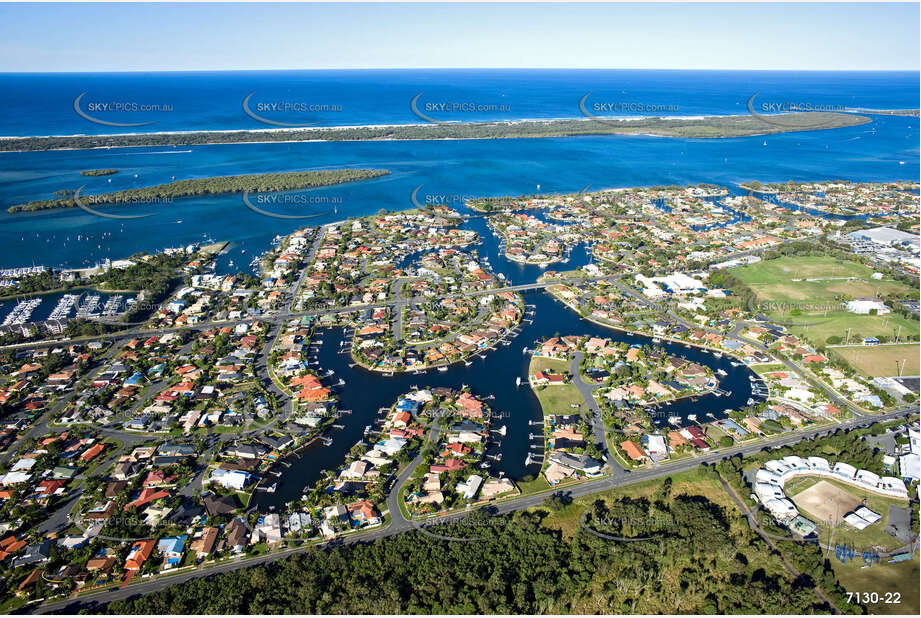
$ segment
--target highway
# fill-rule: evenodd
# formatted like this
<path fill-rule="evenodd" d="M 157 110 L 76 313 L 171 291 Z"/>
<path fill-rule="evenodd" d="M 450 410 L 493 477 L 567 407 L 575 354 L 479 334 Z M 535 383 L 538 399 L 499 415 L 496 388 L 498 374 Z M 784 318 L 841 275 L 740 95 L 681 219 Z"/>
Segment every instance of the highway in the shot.
<path fill-rule="evenodd" d="M 269 563 L 284 557 L 314 548 L 369 542 L 418 529 L 421 523 L 408 521 L 397 506 L 396 499 L 414 467 L 409 465 L 398 478 L 387 499 L 391 522 L 386 527 L 349 535 L 323 543 L 311 545 L 301 545 L 268 555 L 242 559 L 208 568 L 200 568 L 169 576 L 142 581 L 123 588 L 106 589 L 80 598 L 55 601 L 36 606 L 26 606 L 20 613 L 77 613 L 82 610 L 91 610 L 101 604 L 152 593 L 168 586 L 215 574 Z M 819 436 L 907 416 L 917 412 L 917 407 L 908 406 L 886 414 L 873 417 L 860 417 L 837 425 L 786 434 L 768 440 L 718 450 L 702 456 L 634 472 L 618 471 L 605 479 L 587 481 L 558 490 L 571 498 L 592 495 L 635 483 L 663 477 L 693 469 L 702 464 L 711 464 L 736 455 L 749 455 L 768 448 L 776 448 Z M 493 514 L 503 514 L 539 506 L 554 492 L 550 491 L 510 499 L 490 505 Z M 429 526 L 457 518 L 459 514 L 450 514 L 427 519 L 424 525 Z"/>

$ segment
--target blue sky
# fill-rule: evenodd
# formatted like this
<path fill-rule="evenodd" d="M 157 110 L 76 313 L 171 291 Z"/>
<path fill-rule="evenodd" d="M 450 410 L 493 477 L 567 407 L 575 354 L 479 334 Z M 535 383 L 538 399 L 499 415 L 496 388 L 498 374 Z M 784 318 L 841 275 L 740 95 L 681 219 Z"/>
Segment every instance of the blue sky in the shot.
<path fill-rule="evenodd" d="M 840 4 L 569 4 L 280 4 L 266 5 L 244 4 L 0 4 L 0 71 L 88 71 L 476 67 L 738 69 L 913 70 L 919 69 L 919 4 Z"/>

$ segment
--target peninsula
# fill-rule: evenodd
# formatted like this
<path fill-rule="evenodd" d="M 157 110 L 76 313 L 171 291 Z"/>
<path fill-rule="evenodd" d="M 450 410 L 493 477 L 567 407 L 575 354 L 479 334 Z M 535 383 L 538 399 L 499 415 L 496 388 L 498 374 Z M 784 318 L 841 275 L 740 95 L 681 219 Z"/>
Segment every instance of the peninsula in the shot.
<path fill-rule="evenodd" d="M 450 123 L 399 125 L 353 126 L 224 131 L 207 131 L 25 137 L 0 137 L 0 151 L 30 151 L 155 146 L 182 146 L 212 144 L 316 141 L 420 140 L 463 139 L 537 138 L 600 135 L 646 135 L 683 138 L 723 138 L 762 135 L 808 130 L 833 129 L 869 123 L 871 119 L 865 116 L 842 113 L 809 112 L 782 114 L 770 117 L 783 122 L 768 122 L 751 115 L 734 115 L 699 117 L 647 117 L 632 119 L 585 118 L 472 123 Z"/>

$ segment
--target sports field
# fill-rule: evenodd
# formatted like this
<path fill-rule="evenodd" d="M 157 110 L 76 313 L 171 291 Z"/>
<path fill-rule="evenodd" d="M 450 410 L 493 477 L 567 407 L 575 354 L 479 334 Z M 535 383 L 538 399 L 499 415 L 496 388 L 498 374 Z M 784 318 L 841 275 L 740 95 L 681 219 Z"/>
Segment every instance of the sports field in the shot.
<path fill-rule="evenodd" d="M 919 343 L 904 345 L 862 346 L 856 346 L 837 348 L 829 348 L 831 353 L 842 358 L 864 375 L 870 377 L 889 377 L 898 375 L 898 368 L 904 359 L 906 361 L 902 372 L 903 376 L 914 376 L 921 375 L 921 361 L 919 361 Z"/>
<path fill-rule="evenodd" d="M 908 298 L 915 298 L 918 293 L 904 284 L 890 280 L 875 280 L 870 277 L 874 271 L 867 266 L 854 262 L 839 260 L 831 257 L 793 256 L 764 261 L 732 270 L 733 274 L 753 289 L 761 301 L 788 302 L 810 302 L 833 301 L 842 297 L 852 298 L 880 296 L 891 293 L 902 295 Z"/>
<path fill-rule="evenodd" d="M 818 537 L 824 543 L 843 543 L 862 550 L 877 547 L 889 550 L 897 549 L 902 543 L 885 532 L 890 505 L 904 506 L 907 501 L 878 495 L 839 481 L 814 477 L 797 479 L 785 488 L 785 493 L 805 516 L 818 524 Z M 863 504 L 883 517 L 880 521 L 862 530 L 858 530 L 843 522 L 843 517 Z"/>
<path fill-rule="evenodd" d="M 829 522 L 837 527 L 843 521 L 843 517 L 861 505 L 861 500 L 847 491 L 825 480 L 821 480 L 796 494 L 789 497 L 799 509 L 813 518 L 816 523 Z"/>
<path fill-rule="evenodd" d="M 848 328 L 851 328 L 849 338 L 850 343 L 862 342 L 865 337 L 905 337 L 920 334 L 918 319 L 907 319 L 899 315 L 889 314 L 884 316 L 860 315 L 842 310 L 816 313 L 808 312 L 792 315 L 788 312 L 774 311 L 769 313 L 770 317 L 787 326 L 793 334 L 807 339 L 816 345 L 826 344 L 828 338 L 834 336 L 841 337 L 841 343 L 848 339 Z"/>

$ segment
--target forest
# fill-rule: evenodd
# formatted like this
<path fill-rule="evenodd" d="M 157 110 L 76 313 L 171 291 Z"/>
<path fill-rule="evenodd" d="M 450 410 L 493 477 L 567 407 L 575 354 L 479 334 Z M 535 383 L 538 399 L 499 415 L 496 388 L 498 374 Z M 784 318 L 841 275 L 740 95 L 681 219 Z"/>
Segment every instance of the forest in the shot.
<path fill-rule="evenodd" d="M 105 136 L 85 135 L 13 138 L 0 138 L 0 151 L 26 151 L 146 146 L 171 146 L 247 142 L 279 142 L 317 140 L 333 141 L 532 138 L 619 134 L 650 134 L 667 137 L 696 138 L 727 138 L 854 126 L 870 122 L 870 118 L 858 115 L 822 112 L 777 115 L 784 118 L 783 124 L 766 122 L 752 115 L 718 116 L 699 118 L 667 118 L 653 117 L 624 120 L 579 118 L 556 120 L 536 120 L 511 122 L 447 123 L 411 125 L 367 126 L 246 131 L 128 134 Z"/>
<path fill-rule="evenodd" d="M 625 499 L 610 505 L 597 501 L 588 511 L 591 526 L 612 526 L 612 518 L 632 522 L 655 521 L 654 525 L 633 524 L 632 532 L 642 532 L 647 540 L 612 542 L 581 526 L 571 537 L 542 524 L 549 512 L 543 509 L 495 518 L 478 511 L 460 522 L 437 528 L 439 534 L 480 539 L 467 542 L 453 541 L 413 532 L 365 544 L 316 549 L 269 564 L 193 580 L 146 596 L 111 603 L 101 610 L 111 614 L 255 614 L 302 613 L 306 614 L 489 613 L 829 613 L 830 609 L 817 597 L 810 574 L 795 579 L 781 568 L 767 546 L 746 526 L 730 526 L 722 507 L 700 496 L 668 496 L 668 485 L 650 501 Z"/>
<path fill-rule="evenodd" d="M 148 203 L 158 200 L 167 202 L 176 198 L 244 192 L 268 192 L 316 188 L 370 179 L 389 174 L 389 170 L 363 169 L 334 169 L 328 170 L 255 174 L 186 179 L 148 187 L 97 194 L 80 196 L 80 202 L 88 206 L 107 205 L 126 205 Z M 38 200 L 12 206 L 7 210 L 11 213 L 77 207 L 73 191 L 58 191 L 54 200 Z"/>

